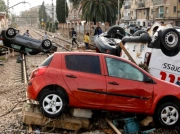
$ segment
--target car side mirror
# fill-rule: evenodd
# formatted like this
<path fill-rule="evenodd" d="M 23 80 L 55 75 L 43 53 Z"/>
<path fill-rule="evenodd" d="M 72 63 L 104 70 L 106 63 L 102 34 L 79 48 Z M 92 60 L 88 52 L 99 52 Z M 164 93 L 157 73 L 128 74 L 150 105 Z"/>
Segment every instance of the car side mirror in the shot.
<path fill-rule="evenodd" d="M 152 83 L 154 81 L 149 77 L 145 76 L 144 81 L 146 83 Z"/>

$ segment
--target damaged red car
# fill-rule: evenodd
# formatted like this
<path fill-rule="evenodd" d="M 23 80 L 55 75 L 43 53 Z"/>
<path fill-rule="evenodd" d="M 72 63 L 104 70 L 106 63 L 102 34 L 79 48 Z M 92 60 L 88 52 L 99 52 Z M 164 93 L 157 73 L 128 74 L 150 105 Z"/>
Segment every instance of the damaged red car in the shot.
<path fill-rule="evenodd" d="M 136 65 L 126 60 L 116 56 L 98 53 L 82 52 L 56 52 L 45 60 L 41 65 L 31 73 L 27 91 L 29 100 L 30 99 L 39 101 L 40 106 L 44 115 L 51 118 L 55 118 L 59 116 L 69 107 L 76 107 L 80 108 L 104 110 L 126 112 L 141 113 L 154 116 L 155 121 L 161 124 L 162 126 L 167 127 L 173 126 L 180 122 L 180 87 L 177 85 L 157 79 Z"/>

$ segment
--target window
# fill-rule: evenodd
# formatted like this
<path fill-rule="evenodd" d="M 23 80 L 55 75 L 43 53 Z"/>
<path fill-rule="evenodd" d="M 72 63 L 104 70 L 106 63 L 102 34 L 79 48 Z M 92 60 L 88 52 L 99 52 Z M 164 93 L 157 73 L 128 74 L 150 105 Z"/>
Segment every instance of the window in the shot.
<path fill-rule="evenodd" d="M 115 59 L 111 58 L 106 58 L 106 62 L 108 70 L 108 75 L 113 77 L 117 77 L 126 79 L 139 81 L 143 81 L 144 76 L 143 73 L 133 66 L 127 63 L 120 60 Z"/>
<path fill-rule="evenodd" d="M 90 73 L 97 74 L 101 74 L 100 63 L 99 56 L 83 55 L 68 55 L 65 57 L 66 65 L 67 69 L 77 71 Z"/>
<path fill-rule="evenodd" d="M 20 51 L 21 47 L 25 47 L 23 46 L 12 44 L 11 44 L 11 47 L 15 49 Z M 25 48 L 25 52 L 33 52 L 33 49 L 27 48 Z"/>
<path fill-rule="evenodd" d="M 153 14 L 153 9 L 151 9 L 151 14 Z"/>
<path fill-rule="evenodd" d="M 176 6 L 174 6 L 174 12 L 176 12 Z"/>
<path fill-rule="evenodd" d="M 45 66 L 49 66 L 49 65 L 51 62 L 53 58 L 54 54 L 53 54 L 50 56 L 39 65 L 39 67 Z"/>

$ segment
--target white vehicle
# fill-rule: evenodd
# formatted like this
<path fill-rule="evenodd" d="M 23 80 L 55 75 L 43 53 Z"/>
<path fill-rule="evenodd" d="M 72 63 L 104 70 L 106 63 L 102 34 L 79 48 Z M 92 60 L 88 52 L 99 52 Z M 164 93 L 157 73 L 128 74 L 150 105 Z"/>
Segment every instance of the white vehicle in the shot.
<path fill-rule="evenodd" d="M 156 22 L 151 28 L 148 32 L 151 38 L 151 43 L 149 40 L 145 41 L 141 41 L 140 36 L 138 37 L 125 37 L 122 39 L 122 43 L 123 41 L 125 47 L 137 64 L 143 63 L 142 64 L 146 63 L 148 65 L 149 69 L 149 73 L 156 77 L 157 78 L 168 81 L 172 83 L 177 83 L 175 82 L 180 81 L 180 35 L 178 31 L 179 30 L 174 29 L 171 24 L 165 24 L 167 25 L 161 24 Z M 123 50 L 122 53 L 121 57 L 126 58 L 124 59 L 129 59 Z M 134 38 L 138 38 L 140 40 L 135 40 Z"/>

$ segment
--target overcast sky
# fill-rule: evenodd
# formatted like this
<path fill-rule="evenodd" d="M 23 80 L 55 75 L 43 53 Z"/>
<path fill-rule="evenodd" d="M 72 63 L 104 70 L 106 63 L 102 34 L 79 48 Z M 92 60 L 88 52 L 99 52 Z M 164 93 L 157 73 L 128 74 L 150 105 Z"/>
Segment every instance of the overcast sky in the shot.
<path fill-rule="evenodd" d="M 23 4 L 23 3 L 18 5 L 13 8 L 10 9 L 11 13 L 16 14 L 18 14 L 22 11 L 28 10 L 29 8 L 39 5 L 41 5 L 43 1 L 46 3 L 44 4 L 52 4 L 52 0 L 13 0 L 9 0 L 9 7 L 10 7 L 20 2 L 24 2 L 23 1 L 31 3 L 29 4 L 31 5 L 27 4 Z M 53 0 L 54 5 L 55 5 L 56 1 L 57 0 Z M 7 5 L 7 0 L 4 0 L 6 3 Z"/>

